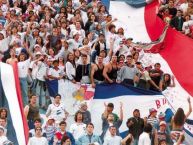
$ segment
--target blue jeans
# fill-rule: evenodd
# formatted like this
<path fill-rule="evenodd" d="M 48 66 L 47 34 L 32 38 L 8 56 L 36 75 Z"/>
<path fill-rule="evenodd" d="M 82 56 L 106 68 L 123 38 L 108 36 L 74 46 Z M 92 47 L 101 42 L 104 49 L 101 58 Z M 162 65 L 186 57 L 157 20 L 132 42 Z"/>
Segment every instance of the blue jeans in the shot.
<path fill-rule="evenodd" d="M 97 54 L 96 50 L 94 50 L 91 54 L 91 62 L 94 63 L 95 63 L 95 61 Z"/>
<path fill-rule="evenodd" d="M 22 95 L 23 103 L 24 106 L 28 104 L 28 88 L 27 77 L 23 78 L 19 78 L 20 82 L 21 91 Z"/>
<path fill-rule="evenodd" d="M 37 84 L 35 88 L 36 90 L 36 94 L 39 98 L 38 102 L 40 103 L 38 103 L 40 107 L 45 106 L 46 106 L 47 102 L 46 104 L 46 86 L 44 85 L 46 85 L 44 81 L 37 80 Z"/>

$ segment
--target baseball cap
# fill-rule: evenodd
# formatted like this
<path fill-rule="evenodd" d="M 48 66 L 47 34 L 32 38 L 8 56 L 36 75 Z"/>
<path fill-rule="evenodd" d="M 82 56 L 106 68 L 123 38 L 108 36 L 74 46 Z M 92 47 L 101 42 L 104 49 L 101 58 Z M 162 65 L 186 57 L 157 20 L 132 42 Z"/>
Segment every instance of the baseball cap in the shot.
<path fill-rule="evenodd" d="M 39 51 L 34 54 L 36 55 L 42 55 L 41 52 L 40 53 Z"/>
<path fill-rule="evenodd" d="M 165 125 L 166 127 L 166 122 L 165 121 L 161 121 L 159 125 L 160 126 Z"/>
<path fill-rule="evenodd" d="M 34 49 L 36 47 L 42 47 L 38 44 L 34 45 Z"/>
<path fill-rule="evenodd" d="M 50 116 L 49 116 L 47 121 L 51 120 L 55 121 L 54 117 Z"/>
<path fill-rule="evenodd" d="M 160 113 L 158 116 L 159 119 L 161 119 L 165 118 L 165 113 L 161 112 Z"/>
<path fill-rule="evenodd" d="M 149 113 L 152 114 L 153 112 L 157 112 L 157 110 L 153 108 L 151 108 L 150 110 L 149 108 Z"/>
<path fill-rule="evenodd" d="M 127 40 L 131 40 L 132 42 L 133 38 L 129 37 L 128 39 L 127 37 Z"/>

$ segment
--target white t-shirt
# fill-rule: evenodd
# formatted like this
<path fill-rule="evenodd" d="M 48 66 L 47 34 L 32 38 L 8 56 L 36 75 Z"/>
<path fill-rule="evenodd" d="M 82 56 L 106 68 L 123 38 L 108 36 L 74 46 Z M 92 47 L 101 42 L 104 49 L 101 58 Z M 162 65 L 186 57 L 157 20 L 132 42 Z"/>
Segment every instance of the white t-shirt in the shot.
<path fill-rule="evenodd" d="M 18 55 L 20 54 L 22 49 L 24 48 L 21 47 L 19 47 L 15 49 L 15 52 L 16 56 L 20 56 Z"/>
<path fill-rule="evenodd" d="M 60 69 L 57 70 L 53 68 L 49 68 L 48 73 L 48 75 L 50 75 L 54 77 L 59 77 L 63 74 L 62 73 Z M 50 80 L 52 80 L 51 78 Z"/>
<path fill-rule="evenodd" d="M 112 33 L 108 31 L 106 33 L 106 48 L 109 49 L 110 49 L 110 41 L 115 40 L 116 36 L 117 35 Z"/>
<path fill-rule="evenodd" d="M 68 78 L 68 79 L 73 80 L 74 78 L 72 77 L 75 77 L 76 72 L 76 68 L 74 67 L 73 66 L 69 61 L 68 61 L 65 66 L 66 70 L 66 74 Z"/>
<path fill-rule="evenodd" d="M 86 124 L 82 123 L 75 123 L 70 126 L 70 131 L 76 140 L 78 140 L 78 138 L 84 135 L 86 135 Z"/>
<path fill-rule="evenodd" d="M 183 31 L 185 31 L 185 34 L 189 34 L 190 32 L 190 26 L 192 26 L 193 24 L 193 20 L 189 20 L 189 21 L 184 22 L 182 28 Z"/>
<path fill-rule="evenodd" d="M 148 133 L 144 132 L 139 136 L 139 140 L 138 145 L 151 145 L 151 140 Z"/>
<path fill-rule="evenodd" d="M 19 78 L 26 78 L 28 73 L 28 71 L 30 64 L 30 58 L 24 61 L 18 62 L 18 66 Z"/>
<path fill-rule="evenodd" d="M 39 68 L 39 64 L 41 64 L 41 62 L 32 61 L 30 64 L 30 67 L 28 68 L 32 69 L 32 78 L 35 79 L 36 79 L 37 73 Z"/>
<path fill-rule="evenodd" d="M 81 41 L 78 41 L 78 42 L 73 39 L 70 39 L 68 40 L 69 46 L 68 50 L 71 52 L 73 52 L 73 50 L 77 49 L 82 45 Z"/>
<path fill-rule="evenodd" d="M 183 13 L 186 13 L 187 11 L 188 6 L 188 2 L 186 3 L 182 3 L 179 8 L 179 9 L 183 11 Z"/>
<path fill-rule="evenodd" d="M 122 138 L 121 137 L 116 135 L 117 136 L 109 136 L 104 139 L 104 141 L 103 145 L 121 145 Z"/>
<path fill-rule="evenodd" d="M 41 62 L 38 66 L 38 69 L 36 77 L 38 80 L 45 81 L 45 77 L 49 68 L 48 67 L 45 63 Z"/>
<path fill-rule="evenodd" d="M 48 142 L 46 138 L 44 137 L 39 137 L 41 138 L 37 137 L 33 136 L 35 137 L 30 138 L 28 144 L 29 145 L 48 145 Z"/>
<path fill-rule="evenodd" d="M 7 137 L 5 136 L 0 136 L 0 145 L 2 145 L 6 140 L 7 142 Z"/>
<path fill-rule="evenodd" d="M 66 110 L 63 104 L 56 105 L 54 104 L 50 104 L 48 107 L 46 114 L 48 116 L 50 116 L 54 118 L 56 122 L 56 123 L 60 123 L 65 117 L 65 112 Z"/>

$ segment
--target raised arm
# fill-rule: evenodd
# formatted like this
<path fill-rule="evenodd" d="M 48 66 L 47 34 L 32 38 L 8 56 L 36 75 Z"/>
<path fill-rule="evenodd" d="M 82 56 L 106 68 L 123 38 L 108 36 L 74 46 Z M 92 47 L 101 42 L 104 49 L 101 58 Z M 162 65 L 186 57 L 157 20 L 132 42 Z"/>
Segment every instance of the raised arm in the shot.
<path fill-rule="evenodd" d="M 124 103 L 120 102 L 120 120 L 123 120 L 123 104 Z"/>
<path fill-rule="evenodd" d="M 27 118 L 29 111 L 29 105 L 26 105 L 24 109 L 24 114 L 26 118 Z"/>
<path fill-rule="evenodd" d="M 121 142 L 122 145 L 126 145 L 127 140 L 130 139 L 132 140 L 133 139 L 132 134 L 128 134 Z"/>
<path fill-rule="evenodd" d="M 171 81 L 170 87 L 175 87 L 175 79 L 173 75 L 171 78 L 172 83 Z"/>
<path fill-rule="evenodd" d="M 96 70 L 96 68 L 95 64 L 92 64 L 91 67 L 91 72 L 90 77 L 91 83 L 93 88 L 95 88 L 96 84 L 94 82 L 94 74 Z"/>
<path fill-rule="evenodd" d="M 107 66 L 106 64 L 103 71 L 103 75 L 106 80 L 110 83 L 113 83 L 113 80 L 110 79 L 107 74 L 109 67 L 110 67 L 108 63 Z"/>
<path fill-rule="evenodd" d="M 187 100 L 189 105 L 189 110 L 186 115 L 186 118 L 188 118 L 192 111 L 192 109 L 190 97 L 189 96 Z"/>
<path fill-rule="evenodd" d="M 105 109 L 102 115 L 102 119 L 107 119 L 108 114 L 107 110 L 107 106 L 105 102 L 104 103 Z"/>

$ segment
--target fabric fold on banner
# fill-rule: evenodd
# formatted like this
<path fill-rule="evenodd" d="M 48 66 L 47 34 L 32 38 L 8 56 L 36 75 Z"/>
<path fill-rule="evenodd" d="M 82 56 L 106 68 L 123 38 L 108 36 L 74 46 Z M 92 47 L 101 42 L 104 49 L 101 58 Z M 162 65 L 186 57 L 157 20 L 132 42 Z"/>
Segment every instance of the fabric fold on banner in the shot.
<path fill-rule="evenodd" d="M 8 121 L 8 125 L 7 129 L 8 129 L 7 135 L 9 140 L 15 143 L 13 144 L 16 145 L 24 145 L 27 143 L 26 138 L 27 135 L 25 134 L 24 129 L 25 131 L 25 126 L 22 126 L 25 124 L 23 118 L 22 109 L 21 111 L 20 106 L 17 94 L 17 87 L 16 89 L 14 74 L 13 67 L 10 65 L 2 63 L 0 63 L 0 84 L 1 92 L 0 90 L 2 100 L 0 100 L 4 102 L 1 102 L 2 107 L 8 108 L 8 112 L 9 116 Z M 8 80 L 10 81 L 7 81 Z"/>

